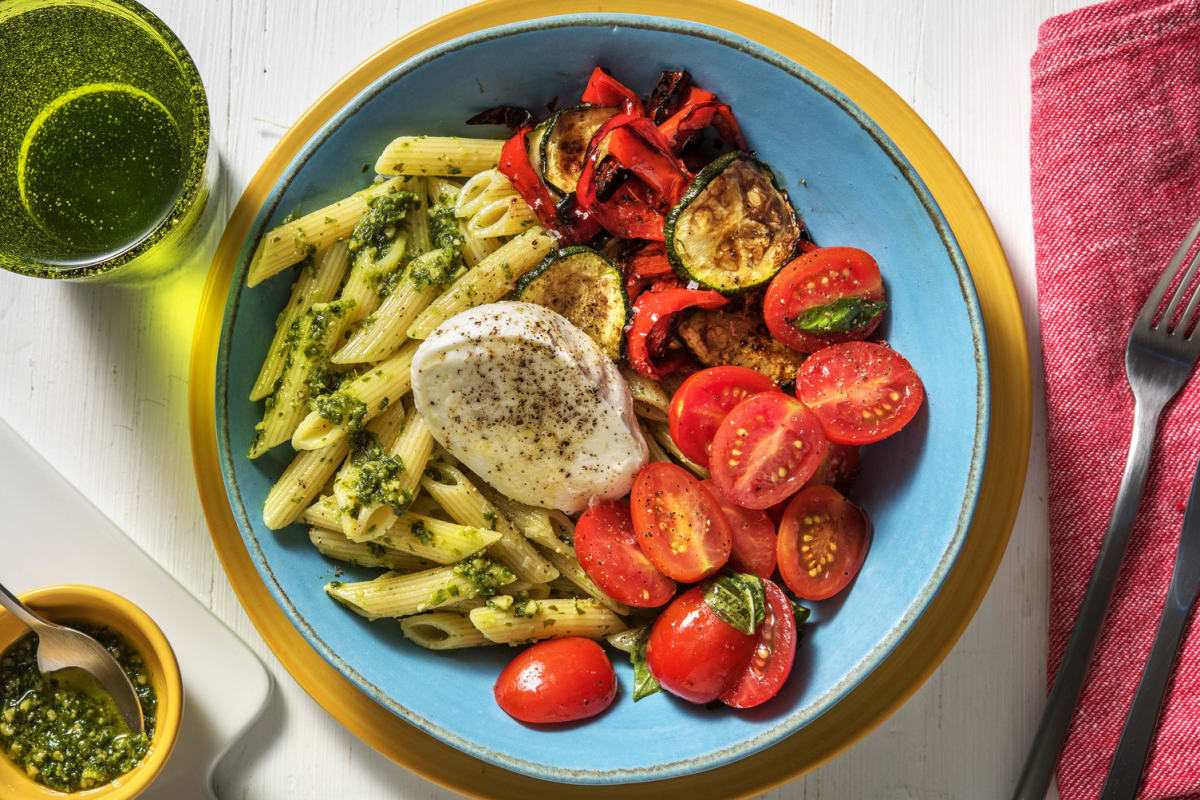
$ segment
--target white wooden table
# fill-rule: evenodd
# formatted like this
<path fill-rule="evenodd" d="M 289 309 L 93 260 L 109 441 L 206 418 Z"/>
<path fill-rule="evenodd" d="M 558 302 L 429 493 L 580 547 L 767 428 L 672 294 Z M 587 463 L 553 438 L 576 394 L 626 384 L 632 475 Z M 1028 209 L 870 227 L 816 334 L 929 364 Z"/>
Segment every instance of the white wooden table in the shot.
<path fill-rule="evenodd" d="M 894 0 L 756 0 L 759 5 L 815 31 L 866 65 L 912 104 L 952 152 L 981 196 L 1007 251 L 1025 311 L 1036 375 L 1033 453 L 1023 505 L 1005 558 L 980 612 L 944 664 L 908 704 L 849 753 L 769 797 L 899 800 L 1002 797 L 1010 791 L 1044 700 L 1047 573 L 1044 444 L 1028 175 L 1029 60 L 1040 20 L 1084 4 L 1084 0 Z M 169 287 L 138 291 L 56 284 L 0 274 L 0 414 L 110 516 L 258 651 L 278 678 L 279 696 L 253 741 L 221 771 L 221 798 L 439 798 L 452 796 L 379 756 L 348 733 L 313 702 L 275 661 L 239 605 L 212 550 L 194 486 L 186 417 L 187 369 L 193 318 L 203 273 L 197 268 Z M 209 93 L 215 141 L 229 174 L 224 190 L 229 209 L 280 134 L 334 80 L 394 37 L 465 4 L 462 0 L 142 0 L 177 32 L 198 63 Z M 28 531 L 6 531 L 4 536 L 37 535 Z"/>

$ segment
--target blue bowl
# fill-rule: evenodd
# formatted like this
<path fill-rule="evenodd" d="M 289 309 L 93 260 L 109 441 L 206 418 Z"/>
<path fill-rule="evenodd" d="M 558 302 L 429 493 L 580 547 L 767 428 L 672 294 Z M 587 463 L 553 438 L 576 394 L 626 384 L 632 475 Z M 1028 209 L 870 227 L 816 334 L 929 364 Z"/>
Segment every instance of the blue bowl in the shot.
<path fill-rule="evenodd" d="M 327 660 L 370 696 L 419 728 L 480 759 L 530 776 L 593 785 L 654 780 L 721 766 L 780 741 L 837 703 L 891 652 L 936 594 L 964 541 L 974 510 L 985 455 L 989 393 L 984 335 L 975 290 L 958 245 L 921 179 L 883 132 L 840 92 L 800 66 L 746 39 L 703 25 L 641 16 L 577 15 L 502 26 L 448 42 L 404 63 L 370 86 L 329 121 L 290 164 L 263 207 L 242 252 L 226 307 L 217 368 L 216 421 L 223 476 L 242 537 L 266 584 L 296 627 Z M 662 693 L 632 704 L 630 668 L 615 654 L 623 693 L 611 709 L 587 723 L 552 728 L 522 725 L 504 714 L 492 700 L 492 683 L 514 652 L 504 647 L 436 654 L 409 644 L 394 621 L 368 622 L 330 601 L 320 589 L 341 568 L 347 580 L 367 579 L 378 572 L 335 565 L 313 550 L 301 525 L 273 533 L 260 521 L 263 499 L 292 456 L 284 446 L 253 462 L 244 457 L 263 409 L 246 400 L 272 335 L 275 316 L 286 302 L 292 275 L 281 275 L 248 292 L 243 285 L 254 241 L 299 204 L 310 210 L 345 196 L 369 181 L 363 170 L 393 137 L 400 134 L 506 135 L 504 131 L 464 127 L 462 120 L 484 108 L 501 103 L 540 108 L 552 98 L 576 99 L 597 63 L 639 91 L 647 91 L 662 70 L 683 68 L 734 108 L 751 148 L 771 165 L 820 244 L 860 246 L 878 258 L 891 304 L 883 335 L 916 366 L 928 398 L 916 419 L 898 435 L 864 450 L 862 475 L 853 496 L 875 520 L 875 540 L 859 577 L 846 593 L 815 605 L 792 676 L 778 697 L 748 713 L 692 706 Z"/>

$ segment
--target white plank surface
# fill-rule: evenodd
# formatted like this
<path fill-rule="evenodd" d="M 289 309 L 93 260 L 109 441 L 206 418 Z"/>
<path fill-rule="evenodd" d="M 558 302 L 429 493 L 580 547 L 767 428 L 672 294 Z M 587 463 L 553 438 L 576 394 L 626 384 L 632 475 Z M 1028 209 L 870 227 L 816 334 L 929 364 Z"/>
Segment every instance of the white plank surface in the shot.
<path fill-rule="evenodd" d="M 278 665 L 243 613 L 212 551 L 194 487 L 186 423 L 187 361 L 204 265 L 193 265 L 170 285 L 140 291 L 56 284 L 0 274 L 0 415 L 265 658 L 282 689 L 255 741 L 221 773 L 221 798 L 438 798 L 451 796 L 376 755 L 322 712 Z M 978 615 L 946 662 L 910 702 L 851 752 L 768 797 L 893 800 L 1000 797 L 1010 791 L 1044 698 L 1047 562 L 1042 412 L 1038 407 L 1026 497 L 1006 557 Z M 983 199 L 1009 256 L 1031 331 L 1037 331 L 1028 177 L 1029 60 L 1041 19 L 1084 4 L 1081 0 L 1017 0 L 987 3 L 952 0 L 758 0 L 757 4 L 813 30 L 864 63 L 910 102 L 948 146 Z M 227 170 L 225 200 L 231 205 L 281 132 L 337 77 L 396 36 L 467 3 L 450 0 L 363 0 L 354 3 L 313 0 L 143 0 L 178 33 L 198 63 L 209 91 L 215 139 Z M 1035 371 L 1040 363 L 1035 332 L 1032 343 Z"/>

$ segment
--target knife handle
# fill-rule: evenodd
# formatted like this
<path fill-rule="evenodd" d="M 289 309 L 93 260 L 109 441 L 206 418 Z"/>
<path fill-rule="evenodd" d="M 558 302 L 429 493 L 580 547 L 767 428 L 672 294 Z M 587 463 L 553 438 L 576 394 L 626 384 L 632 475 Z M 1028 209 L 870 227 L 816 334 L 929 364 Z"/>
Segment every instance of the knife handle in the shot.
<path fill-rule="evenodd" d="M 1132 800 L 1136 795 L 1154 733 L 1179 643 L 1185 630 L 1189 607 L 1179 607 L 1168 599 L 1147 664 L 1128 715 L 1101 794 L 1101 800 Z"/>
<path fill-rule="evenodd" d="M 1190 610 L 1200 587 L 1200 465 L 1198 465 L 1185 512 L 1170 585 L 1153 645 L 1129 712 L 1101 794 L 1101 800 L 1132 800 L 1136 795 L 1180 642 L 1186 629 Z"/>

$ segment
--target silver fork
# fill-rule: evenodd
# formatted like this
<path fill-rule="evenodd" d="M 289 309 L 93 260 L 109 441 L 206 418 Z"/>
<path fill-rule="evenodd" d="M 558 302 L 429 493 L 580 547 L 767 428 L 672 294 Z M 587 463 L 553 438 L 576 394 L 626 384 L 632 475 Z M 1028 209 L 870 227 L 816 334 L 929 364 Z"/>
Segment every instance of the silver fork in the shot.
<path fill-rule="evenodd" d="M 1081 692 L 1145 486 L 1148 465 L 1161 411 L 1187 382 L 1200 355 L 1200 328 L 1187 336 L 1187 329 L 1200 303 L 1200 289 L 1188 292 L 1200 265 L 1200 253 L 1190 261 L 1169 301 L 1166 295 L 1200 233 L 1200 221 L 1196 222 L 1177 250 L 1134 323 L 1126 349 L 1126 375 L 1135 399 L 1134 425 L 1125 470 L 1110 521 L 1051 692 L 1014 795 L 1015 800 L 1043 800 Z M 1177 324 L 1171 324 L 1185 301 L 1184 311 Z M 1164 299 L 1168 305 L 1159 318 Z"/>

